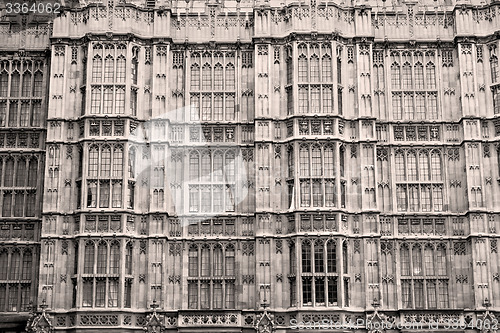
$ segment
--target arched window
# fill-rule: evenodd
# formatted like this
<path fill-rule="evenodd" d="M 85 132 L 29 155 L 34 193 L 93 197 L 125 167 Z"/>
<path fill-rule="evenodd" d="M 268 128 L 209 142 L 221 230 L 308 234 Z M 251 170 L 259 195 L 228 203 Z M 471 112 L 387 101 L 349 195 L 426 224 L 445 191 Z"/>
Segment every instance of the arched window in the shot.
<path fill-rule="evenodd" d="M 300 172 L 300 176 L 303 177 L 308 177 L 310 172 L 309 162 L 310 164 L 309 150 L 308 146 L 304 145 L 300 146 L 299 154 Z"/>
<path fill-rule="evenodd" d="M 188 261 L 188 274 L 190 277 L 194 277 L 198 276 L 198 247 L 195 245 L 190 245 L 188 255 L 189 256 Z"/>
<path fill-rule="evenodd" d="M 22 96 L 25 97 L 29 97 L 31 93 L 32 88 L 31 85 L 31 73 L 28 71 L 27 71 L 23 74 L 22 81 Z"/>
<path fill-rule="evenodd" d="M 222 90 L 223 88 L 223 66 L 219 63 L 217 63 L 214 67 L 214 89 L 217 90 Z"/>
<path fill-rule="evenodd" d="M 0 74 L 0 96 L 6 97 L 8 93 L 8 75 L 7 71 L 2 71 Z"/>
<path fill-rule="evenodd" d="M 136 149 L 135 147 L 131 147 L 129 151 L 129 159 L 128 163 L 129 175 L 130 178 L 135 178 L 135 167 L 136 153 Z"/>
<path fill-rule="evenodd" d="M 407 245 L 403 244 L 400 249 L 400 257 L 401 265 L 400 263 L 401 271 L 401 275 L 404 276 L 409 276 L 410 274 L 410 260 L 409 249 Z"/>
<path fill-rule="evenodd" d="M 402 71 L 402 88 L 405 89 L 411 89 L 412 87 L 412 74 L 411 65 L 407 62 L 403 64 Z"/>
<path fill-rule="evenodd" d="M 104 242 L 100 242 L 98 246 L 97 259 L 97 274 L 106 274 L 107 272 L 107 261 L 108 257 L 107 248 L 107 244 Z"/>
<path fill-rule="evenodd" d="M 22 276 L 21 279 L 24 280 L 31 280 L 32 276 L 32 268 L 33 270 L 32 264 L 33 258 L 31 250 L 28 249 L 24 251 L 23 256 Z"/>
<path fill-rule="evenodd" d="M 334 177 L 334 172 L 333 174 L 334 168 L 334 159 L 333 146 L 331 145 L 327 145 L 324 149 L 324 173 L 325 177 L 329 177 L 330 178 Z"/>
<path fill-rule="evenodd" d="M 314 244 L 314 272 L 317 273 L 322 273 L 325 271 L 324 268 L 324 245 L 323 241 L 319 240 L 317 240 Z"/>
<path fill-rule="evenodd" d="M 8 253 L 6 249 L 0 249 L 0 267 L 2 267 L 2 269 L 0 269 L 0 280 L 7 280 L 7 275 L 8 269 L 7 271 L 8 263 Z"/>
<path fill-rule="evenodd" d="M 434 263 L 433 249 L 432 245 L 428 244 L 425 246 L 424 253 L 425 271 L 425 275 L 428 276 L 435 276 Z"/>
<path fill-rule="evenodd" d="M 231 64 L 226 65 L 226 75 L 225 82 L 226 86 L 225 89 L 228 90 L 234 90 L 235 88 L 235 69 L 234 65 L 230 63 Z"/>
<path fill-rule="evenodd" d="M 190 155 L 189 170 L 190 180 L 194 180 L 199 178 L 200 160 L 199 153 L 195 151 L 192 151 Z"/>
<path fill-rule="evenodd" d="M 114 147 L 113 162 L 113 177 L 116 178 L 121 178 L 123 175 L 123 146 L 119 145 L 115 145 Z"/>
<path fill-rule="evenodd" d="M 404 181 L 406 178 L 405 173 L 405 169 L 404 156 L 402 152 L 397 152 L 395 156 L 396 172 L 396 181 Z"/>
<path fill-rule="evenodd" d="M 421 246 L 417 244 L 413 246 L 412 251 L 412 257 L 413 271 L 413 275 L 416 276 L 422 275 L 422 255 Z"/>
<path fill-rule="evenodd" d="M 225 275 L 228 276 L 234 276 L 235 274 L 235 252 L 234 245 L 230 244 L 226 246 L 225 255 Z"/>
<path fill-rule="evenodd" d="M 413 151 L 409 151 L 407 157 L 407 173 L 408 181 L 416 181 L 417 179 L 417 164 L 416 153 Z"/>
<path fill-rule="evenodd" d="M 17 97 L 19 96 L 20 84 L 20 75 L 18 71 L 14 71 L 14 72 L 11 76 L 11 85 L 10 96 L 13 97 Z"/>
<path fill-rule="evenodd" d="M 429 167 L 429 157 L 428 152 L 424 151 L 419 153 L 419 177 L 420 181 L 426 181 L 430 180 Z"/>
<path fill-rule="evenodd" d="M 431 165 L 432 181 L 436 180 L 440 181 L 442 178 L 442 172 L 441 157 L 439 153 L 437 152 L 432 152 L 431 155 Z"/>
<path fill-rule="evenodd" d="M 348 274 L 348 267 L 349 263 L 348 252 L 348 245 L 347 241 L 344 241 L 342 246 L 343 264 L 343 270 L 344 274 Z"/>
<path fill-rule="evenodd" d="M 213 253 L 213 264 L 214 268 L 213 273 L 214 276 L 222 276 L 223 272 L 223 256 L 222 249 L 221 245 L 218 244 L 214 246 Z"/>
<path fill-rule="evenodd" d="M 224 173 L 223 164 L 223 156 L 221 151 L 216 151 L 215 153 L 214 151 L 213 164 L 213 181 L 215 182 L 219 182 L 223 181 L 223 171 Z"/>
<path fill-rule="evenodd" d="M 436 89 L 436 78 L 435 67 L 433 63 L 429 62 L 426 66 L 426 79 L 427 89 Z"/>
<path fill-rule="evenodd" d="M 43 88 L 43 75 L 41 71 L 36 71 L 34 76 L 33 95 L 34 96 L 42 96 Z"/>
<path fill-rule="evenodd" d="M 24 158 L 20 158 L 17 162 L 16 182 L 16 186 L 23 187 L 25 186 L 25 182 L 27 177 L 27 172 L 26 161 Z"/>
<path fill-rule="evenodd" d="M 132 269 L 133 267 L 133 247 L 131 243 L 130 242 L 126 244 L 125 263 L 125 273 L 129 275 L 131 275 L 133 271 Z"/>
<path fill-rule="evenodd" d="M 311 273 L 312 271 L 312 266 L 311 249 L 311 245 L 310 241 L 306 241 L 308 240 L 302 242 L 302 272 Z"/>
<path fill-rule="evenodd" d="M 392 89 L 401 89 L 401 69 L 398 63 L 393 63 L 391 67 L 391 81 Z"/>
<path fill-rule="evenodd" d="M 331 240 L 327 242 L 327 249 L 326 247 L 327 255 L 327 272 L 329 273 L 333 273 L 337 272 L 337 261 L 336 244 L 334 240 Z"/>
<path fill-rule="evenodd" d="M 125 82 L 126 74 L 126 61 L 125 57 L 121 55 L 117 58 L 116 73 L 116 81 L 120 83 L 121 83 Z"/>
<path fill-rule="evenodd" d="M 12 157 L 8 157 L 6 161 L 5 167 L 4 182 L 4 186 L 7 187 L 11 187 L 13 186 L 14 178 L 13 180 L 14 174 L 14 160 Z"/>
<path fill-rule="evenodd" d="M 10 273 L 9 278 L 11 280 L 19 280 L 20 276 L 21 268 L 21 255 L 19 249 L 14 249 L 12 253 L 11 254 Z"/>
<path fill-rule="evenodd" d="M 322 57 L 322 82 L 330 82 L 332 79 L 332 70 L 331 57 L 327 55 L 326 55 Z"/>
<path fill-rule="evenodd" d="M 110 249 L 110 274 L 119 274 L 120 258 L 120 244 L 116 241 L 111 244 Z"/>
<path fill-rule="evenodd" d="M 319 75 L 320 77 L 319 70 L 319 58 L 315 53 L 310 59 L 310 81 L 314 82 L 318 82 L 320 80 Z"/>
<path fill-rule="evenodd" d="M 228 151 L 227 153 L 226 151 L 224 170 L 225 168 L 225 173 L 224 173 L 226 180 L 226 182 L 231 183 L 235 181 L 235 172 L 236 168 L 235 161 L 235 155 L 233 151 Z"/>
<path fill-rule="evenodd" d="M 414 67 L 415 83 L 415 89 L 424 89 L 424 78 L 423 65 L 419 62 L 417 62 Z"/>
<path fill-rule="evenodd" d="M 498 59 L 494 54 L 490 59 L 490 67 L 491 71 L 492 83 L 493 83 L 497 82 L 498 78 Z"/>
<path fill-rule="evenodd" d="M 111 165 L 111 148 L 109 145 L 105 145 L 102 147 L 101 156 L 101 168 L 99 176 L 102 177 L 110 177 Z"/>
<path fill-rule="evenodd" d="M 191 67 L 191 90 L 196 91 L 200 89 L 200 68 L 198 64 L 193 64 Z"/>
<path fill-rule="evenodd" d="M 343 177 L 345 176 L 345 148 L 342 144 L 339 149 L 339 156 L 340 172 L 340 176 Z"/>
<path fill-rule="evenodd" d="M 289 246 L 289 266 L 290 274 L 296 274 L 296 259 L 297 261 L 296 254 L 296 250 L 295 243 L 293 242 L 291 242 Z"/>
<path fill-rule="evenodd" d="M 303 82 L 308 80 L 308 68 L 307 59 L 305 55 L 300 55 L 298 61 L 298 78 L 299 82 Z"/>
<path fill-rule="evenodd" d="M 211 66 L 207 63 L 203 66 L 202 71 L 202 89 L 205 90 L 211 90 L 212 88 L 212 71 Z"/>
<path fill-rule="evenodd" d="M 98 176 L 98 161 L 99 155 L 98 146 L 94 145 L 90 147 L 89 152 L 89 161 L 88 176 L 90 177 L 94 177 L 94 178 Z"/>
<path fill-rule="evenodd" d="M 104 81 L 107 82 L 112 82 L 114 78 L 114 57 L 108 54 L 105 59 L 104 67 Z"/>
<path fill-rule="evenodd" d="M 311 159 L 312 165 L 312 177 L 322 176 L 322 172 L 321 153 L 321 149 L 319 145 L 313 145 L 311 150 L 312 156 L 312 161 Z"/>
<path fill-rule="evenodd" d="M 101 56 L 97 55 L 93 57 L 92 68 L 92 81 L 95 82 L 100 82 L 102 79 L 102 60 Z"/>
<path fill-rule="evenodd" d="M 446 261 L 446 250 L 445 245 L 441 244 L 437 247 L 436 252 L 436 261 L 437 275 L 442 276 L 446 276 L 447 274 Z"/>
<path fill-rule="evenodd" d="M 202 246 L 201 253 L 201 276 L 206 277 L 210 276 L 210 247 L 206 244 Z"/>

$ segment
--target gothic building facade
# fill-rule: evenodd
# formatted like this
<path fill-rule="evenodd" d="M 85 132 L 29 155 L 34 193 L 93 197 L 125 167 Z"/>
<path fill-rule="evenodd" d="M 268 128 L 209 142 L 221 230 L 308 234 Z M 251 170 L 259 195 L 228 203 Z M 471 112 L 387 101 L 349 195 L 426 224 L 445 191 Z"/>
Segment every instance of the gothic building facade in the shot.
<path fill-rule="evenodd" d="M 497 331 L 500 308 L 500 70 L 498 66 L 500 13 L 499 2 L 461 1 L 269 1 L 111 1 L 68 3 L 55 15 L 3 13 L 0 26 L 0 332 L 95 332 L 104 329 L 114 332 L 262 332 L 347 331 L 347 323 L 357 323 L 355 329 L 363 332 L 470 331 Z M 368 322 L 385 323 L 384 330 Z"/>

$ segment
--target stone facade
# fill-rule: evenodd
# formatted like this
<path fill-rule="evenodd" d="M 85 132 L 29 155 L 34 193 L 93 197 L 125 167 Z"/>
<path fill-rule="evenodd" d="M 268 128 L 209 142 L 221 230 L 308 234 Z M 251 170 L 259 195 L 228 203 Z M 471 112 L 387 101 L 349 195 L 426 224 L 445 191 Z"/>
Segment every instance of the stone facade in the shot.
<path fill-rule="evenodd" d="M 500 71 L 498 65 L 500 14 L 499 3 L 439 1 L 406 2 L 242 1 L 205 1 L 115 2 L 73 2 L 53 18 L 37 15 L 6 15 L 0 23 L 0 155 L 2 171 L 0 212 L 0 266 L 8 268 L 0 273 L 0 332 L 96 332 L 103 329 L 118 332 L 283 332 L 315 328 L 333 332 L 349 330 L 337 325 L 358 322 L 360 331 L 379 332 L 385 330 L 366 322 L 411 326 L 384 331 L 449 330 L 495 331 L 500 307 L 500 258 L 497 245 L 500 235 Z M 478 326 L 478 319 L 491 322 L 491 327 Z"/>

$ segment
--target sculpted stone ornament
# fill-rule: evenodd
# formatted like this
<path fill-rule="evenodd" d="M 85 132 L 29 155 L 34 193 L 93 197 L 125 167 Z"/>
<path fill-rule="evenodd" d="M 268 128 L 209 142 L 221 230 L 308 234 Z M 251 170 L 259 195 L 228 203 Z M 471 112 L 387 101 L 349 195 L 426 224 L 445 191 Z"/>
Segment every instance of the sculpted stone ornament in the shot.
<path fill-rule="evenodd" d="M 164 320 L 164 316 L 162 315 L 158 315 L 156 311 L 158 307 L 155 300 L 154 300 L 152 305 L 151 306 L 152 310 L 153 308 L 153 313 L 147 316 L 146 318 L 146 322 L 143 328 L 144 333 L 145 332 L 152 333 L 163 333 L 165 329 Z"/>
<path fill-rule="evenodd" d="M 374 313 L 366 316 L 366 326 L 369 333 L 380 333 L 385 332 L 384 326 L 387 321 L 387 317 L 383 314 L 379 314 L 378 311 L 378 307 L 380 307 L 380 305 L 379 301 L 375 298 L 372 303 L 372 305 L 375 309 Z"/>
<path fill-rule="evenodd" d="M 26 331 L 30 333 L 50 333 L 54 332 L 54 328 L 52 324 L 52 319 L 46 312 L 47 305 L 44 299 L 41 306 L 42 312 L 38 314 L 32 309 L 31 314 L 30 312 L 30 317 L 27 322 Z"/>
<path fill-rule="evenodd" d="M 255 327 L 258 333 L 270 333 L 275 332 L 274 323 L 274 316 L 270 314 L 265 310 L 261 317 L 257 320 Z"/>

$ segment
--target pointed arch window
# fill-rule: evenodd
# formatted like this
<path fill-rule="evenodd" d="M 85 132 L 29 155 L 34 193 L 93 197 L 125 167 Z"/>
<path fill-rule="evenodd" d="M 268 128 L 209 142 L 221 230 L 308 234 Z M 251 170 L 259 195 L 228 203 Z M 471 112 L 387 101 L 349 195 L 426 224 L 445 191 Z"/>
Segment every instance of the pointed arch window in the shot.
<path fill-rule="evenodd" d="M 11 254 L 10 270 L 9 279 L 12 280 L 19 280 L 21 271 L 21 255 L 19 249 L 14 249 L 14 250 Z"/>
<path fill-rule="evenodd" d="M 228 90 L 235 90 L 235 68 L 233 64 L 229 63 L 230 64 L 226 65 L 226 77 L 225 82 L 226 86 L 225 89 Z"/>
<path fill-rule="evenodd" d="M 107 82 L 113 82 L 114 78 L 114 60 L 113 56 L 108 54 L 105 59 L 104 66 L 104 81 Z"/>
<path fill-rule="evenodd" d="M 325 271 L 324 266 L 324 243 L 319 240 L 315 242 L 314 247 L 314 272 L 317 273 L 322 273 Z"/>
<path fill-rule="evenodd" d="M 22 92 L 21 92 L 23 97 L 29 97 L 31 93 L 32 89 L 31 84 L 31 74 L 29 71 L 25 71 L 22 78 Z"/>
<path fill-rule="evenodd" d="M 94 243 L 92 242 L 88 242 L 85 244 L 84 255 L 84 274 L 93 274 L 94 272 L 94 260 L 95 250 Z"/>
<path fill-rule="evenodd" d="M 19 96 L 20 86 L 20 75 L 18 71 L 16 69 L 11 76 L 11 85 L 10 96 L 13 97 L 17 97 Z"/>
<path fill-rule="evenodd" d="M 33 96 L 42 96 L 43 88 L 43 75 L 41 71 L 36 71 L 34 77 L 33 92 Z"/>
<path fill-rule="evenodd" d="M 331 61 L 332 61 L 331 57 L 328 55 L 324 55 L 322 58 L 322 82 L 328 82 L 332 81 L 332 65 Z"/>
<path fill-rule="evenodd" d="M 212 88 L 212 71 L 211 66 L 207 63 L 203 66 L 202 71 L 202 89 L 205 90 L 211 90 Z"/>
<path fill-rule="evenodd" d="M 417 181 L 417 162 L 416 153 L 413 151 L 409 151 L 407 157 L 407 173 L 408 181 Z"/>
<path fill-rule="evenodd" d="M 192 90 L 196 91 L 200 89 L 200 68 L 198 64 L 193 64 L 191 67 L 191 90 Z"/>
<path fill-rule="evenodd" d="M 348 267 L 349 263 L 348 252 L 348 242 L 346 241 L 344 241 L 342 247 L 343 265 L 343 270 L 344 274 L 348 274 Z"/>
<path fill-rule="evenodd" d="M 401 264 L 400 262 L 401 275 L 404 276 L 409 276 L 410 274 L 410 254 L 408 246 L 404 244 L 404 245 L 401 246 L 400 253 L 400 258 Z"/>
<path fill-rule="evenodd" d="M 235 274 L 235 252 L 234 245 L 230 244 L 226 246 L 225 255 L 225 275 L 228 276 L 234 276 Z"/>
<path fill-rule="evenodd" d="M 419 276 L 423 274 L 422 265 L 422 257 L 421 246 L 417 244 L 413 246 L 412 251 L 412 255 L 413 275 L 415 276 Z"/>
<path fill-rule="evenodd" d="M 401 68 L 398 63 L 393 63 L 391 67 L 391 84 L 393 89 L 401 89 Z"/>
<path fill-rule="evenodd" d="M 417 62 L 414 67 L 414 71 L 415 81 L 414 79 L 415 85 L 415 89 L 424 89 L 424 72 L 423 65 L 419 62 Z"/>
<path fill-rule="evenodd" d="M 343 177 L 345 176 L 345 148 L 342 144 L 339 149 L 339 156 L 340 172 L 340 176 Z"/>
<path fill-rule="evenodd" d="M 125 273 L 129 275 L 132 275 L 133 269 L 132 271 L 133 265 L 133 247 L 131 243 L 130 242 L 126 244 L 125 263 Z"/>
<path fill-rule="evenodd" d="M 428 152 L 424 151 L 419 153 L 419 177 L 420 181 L 429 181 L 430 179 L 429 166 L 429 157 Z"/>
<path fill-rule="evenodd" d="M 305 55 L 300 55 L 298 61 L 298 76 L 299 82 L 304 82 L 308 80 L 308 63 L 307 59 Z"/>
<path fill-rule="evenodd" d="M 6 97 L 8 93 L 8 78 L 9 76 L 7 71 L 2 71 L 0 74 L 0 96 Z"/>
<path fill-rule="evenodd" d="M 198 275 L 198 248 L 196 245 L 192 244 L 189 248 L 188 256 L 188 275 L 191 277 L 197 277 Z"/>
<path fill-rule="evenodd" d="M 5 164 L 4 182 L 4 186 L 7 187 L 12 187 L 14 182 L 14 160 L 12 157 L 8 157 Z"/>
<path fill-rule="evenodd" d="M 222 276 L 223 274 L 223 256 L 222 247 L 218 244 L 214 247 L 213 252 L 213 275 L 216 276 Z"/>
<path fill-rule="evenodd" d="M 437 275 L 442 276 L 446 276 L 447 274 L 446 261 L 446 249 L 444 245 L 441 244 L 437 247 L 436 252 L 436 265 Z"/>
<path fill-rule="evenodd" d="M 425 271 L 425 275 L 429 276 L 433 276 L 435 275 L 434 262 L 433 249 L 432 245 L 428 244 L 425 246 L 424 253 Z"/>
<path fill-rule="evenodd" d="M 110 249 L 110 269 L 109 273 L 112 274 L 119 274 L 120 260 L 120 244 L 116 241 L 111 244 Z"/>
<path fill-rule="evenodd" d="M 437 152 L 432 152 L 431 157 L 431 164 L 432 180 L 435 181 L 440 181 L 442 178 L 442 172 L 441 157 L 439 153 Z"/>
<path fill-rule="evenodd" d="M 16 186 L 20 187 L 24 187 L 27 176 L 27 170 L 26 161 L 24 158 L 20 158 L 17 162 L 16 181 Z"/>
<path fill-rule="evenodd" d="M 327 272 L 330 273 L 336 273 L 337 271 L 337 259 L 336 244 L 334 240 L 330 240 L 329 242 L 328 240 L 326 251 L 327 249 Z"/>
<path fill-rule="evenodd" d="M 396 174 L 396 181 L 404 181 L 406 178 L 405 174 L 406 170 L 405 168 L 404 157 L 403 153 L 399 152 L 395 154 Z"/>
<path fill-rule="evenodd" d="M 309 273 L 313 272 L 312 271 L 311 244 L 309 241 L 303 241 L 302 244 L 302 272 Z"/>
<path fill-rule="evenodd" d="M 223 88 L 223 66 L 219 63 L 217 63 L 214 67 L 214 89 L 217 90 L 222 90 Z"/>
<path fill-rule="evenodd" d="M 100 55 L 97 55 L 93 57 L 92 66 L 92 81 L 95 82 L 100 82 L 102 79 L 102 59 Z"/>
<path fill-rule="evenodd" d="M 434 64 L 432 62 L 428 62 L 426 66 L 426 81 L 427 89 L 436 89 L 436 72 Z"/>
<path fill-rule="evenodd" d="M 0 271 L 0 280 L 7 280 L 7 276 L 8 270 L 4 268 L 9 267 L 8 266 L 8 253 L 6 249 L 0 249 L 0 267 L 4 267 Z"/>
<path fill-rule="evenodd" d="M 126 74 L 126 60 L 124 56 L 122 55 L 121 55 L 117 58 L 116 65 L 116 82 L 121 83 L 125 82 Z"/>
<path fill-rule="evenodd" d="M 107 272 L 107 266 L 108 252 L 107 245 L 105 242 L 101 242 L 98 244 L 97 259 L 97 274 L 106 274 Z"/>
<path fill-rule="evenodd" d="M 492 83 L 496 83 L 498 80 L 498 75 L 499 71 L 498 66 L 498 59 L 494 54 L 490 59 L 490 67 L 491 71 Z"/>
<path fill-rule="evenodd" d="M 308 177 L 309 175 L 310 169 L 309 165 L 310 161 L 309 150 L 307 146 L 301 146 L 299 152 L 300 173 L 300 176 L 303 176 Z"/>
<path fill-rule="evenodd" d="M 208 245 L 204 245 L 201 249 L 201 275 L 202 277 L 206 277 L 210 276 L 211 272 L 210 267 L 210 249 Z"/>
<path fill-rule="evenodd" d="M 320 79 L 319 57 L 315 54 L 311 56 L 310 61 L 310 81 L 314 82 L 318 82 Z"/>

